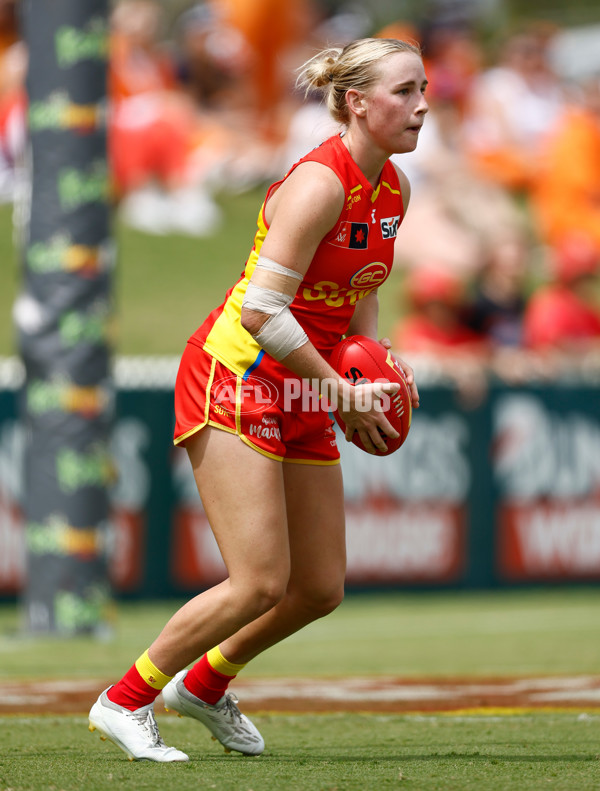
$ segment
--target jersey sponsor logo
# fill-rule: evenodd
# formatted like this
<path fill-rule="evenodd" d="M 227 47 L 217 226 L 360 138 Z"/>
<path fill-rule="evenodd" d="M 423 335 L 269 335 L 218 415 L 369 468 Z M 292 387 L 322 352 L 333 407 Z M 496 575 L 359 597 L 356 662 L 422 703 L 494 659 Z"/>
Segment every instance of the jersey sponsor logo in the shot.
<path fill-rule="evenodd" d="M 336 246 L 351 249 L 368 249 L 368 236 L 369 228 L 368 223 L 362 223 L 343 221 L 339 225 L 333 239 L 329 242 Z"/>
<path fill-rule="evenodd" d="M 378 262 L 372 262 L 363 267 L 354 274 L 350 281 L 350 285 L 354 288 L 358 288 L 363 289 L 368 288 L 372 289 L 382 284 L 386 279 L 388 275 L 388 270 L 385 264 Z"/>
<path fill-rule="evenodd" d="M 355 305 L 359 299 L 363 298 L 375 288 L 373 287 L 368 288 L 364 286 L 360 288 L 355 287 L 353 288 L 342 287 L 333 281 L 319 281 L 311 288 L 305 287 L 302 291 L 303 299 L 308 302 L 323 300 L 328 307 L 340 307 L 346 304 Z"/>
<path fill-rule="evenodd" d="M 346 206 L 346 211 L 351 210 L 353 206 L 362 200 L 362 188 L 359 184 L 359 186 L 353 188 L 350 193 L 347 197 Z"/>
<path fill-rule="evenodd" d="M 397 216 L 381 219 L 381 228 L 383 240 L 384 239 L 396 238 L 399 225 L 400 221 L 400 215 Z"/>
<path fill-rule="evenodd" d="M 281 435 L 279 427 L 277 425 L 265 426 L 261 424 L 250 424 L 248 433 L 250 437 L 256 436 L 255 437 L 269 440 L 274 439 L 281 441 Z"/>

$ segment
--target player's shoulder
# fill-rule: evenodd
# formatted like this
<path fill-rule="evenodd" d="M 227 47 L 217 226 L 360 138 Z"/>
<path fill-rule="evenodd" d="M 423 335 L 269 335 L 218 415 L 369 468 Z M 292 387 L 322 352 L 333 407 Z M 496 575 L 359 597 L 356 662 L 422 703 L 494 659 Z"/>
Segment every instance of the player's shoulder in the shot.
<path fill-rule="evenodd" d="M 339 213 L 343 207 L 345 194 L 344 186 L 335 172 L 323 163 L 309 160 L 298 164 L 282 183 L 274 197 L 275 204 L 283 201 L 292 200 L 299 209 L 303 206 L 324 207 Z"/>
<path fill-rule="evenodd" d="M 290 174 L 286 180 L 294 181 L 296 185 L 303 185 L 308 189 L 317 191 L 321 190 L 324 193 L 344 193 L 344 187 L 338 174 L 328 164 L 313 160 L 308 160 L 299 163 L 295 170 Z"/>

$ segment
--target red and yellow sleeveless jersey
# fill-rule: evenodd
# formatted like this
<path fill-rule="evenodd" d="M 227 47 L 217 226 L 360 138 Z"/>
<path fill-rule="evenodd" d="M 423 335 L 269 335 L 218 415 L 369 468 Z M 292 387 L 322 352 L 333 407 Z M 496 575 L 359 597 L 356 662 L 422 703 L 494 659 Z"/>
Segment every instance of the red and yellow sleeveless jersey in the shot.
<path fill-rule="evenodd" d="M 352 158 L 339 136 L 333 136 L 293 166 L 285 178 L 300 164 L 307 161 L 319 162 L 331 168 L 337 175 L 345 191 L 344 207 L 333 229 L 323 238 L 299 287 L 290 309 L 316 348 L 327 358 L 331 350 L 347 331 L 357 302 L 383 284 L 391 271 L 395 238 L 404 213 L 399 179 L 394 166 L 388 161 L 384 166 L 378 186 L 373 189 Z M 235 373 L 243 377 L 252 373 L 286 370 L 263 350 L 242 326 L 240 318 L 243 298 L 268 230 L 264 215 L 266 202 L 282 181 L 271 185 L 260 211 L 254 245 L 242 276 L 227 294 L 224 303 L 212 312 L 189 341 L 200 346 Z"/>

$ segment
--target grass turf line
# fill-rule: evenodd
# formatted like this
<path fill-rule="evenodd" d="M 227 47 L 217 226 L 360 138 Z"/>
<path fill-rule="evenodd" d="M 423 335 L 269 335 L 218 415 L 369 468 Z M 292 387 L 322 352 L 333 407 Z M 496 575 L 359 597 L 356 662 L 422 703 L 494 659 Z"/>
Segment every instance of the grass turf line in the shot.
<path fill-rule="evenodd" d="M 28 718 L 14 717 L 0 718 L 0 787 L 20 791 L 54 788 L 71 791 L 88 788 L 100 791 L 161 790 L 169 784 L 181 791 L 213 788 L 222 791 L 312 791 L 316 789 L 354 791 L 394 788 L 428 791 L 537 791 L 541 788 L 556 791 L 591 791 L 600 787 L 598 730 L 599 718 L 544 713 L 524 716 L 482 717 L 347 715 L 260 716 L 254 719 L 266 738 L 267 749 L 259 759 L 225 754 L 196 722 L 159 715 L 158 719 L 165 741 L 187 751 L 192 760 L 189 764 L 163 765 L 144 762 L 129 763 L 121 750 L 89 733 L 83 717 Z"/>

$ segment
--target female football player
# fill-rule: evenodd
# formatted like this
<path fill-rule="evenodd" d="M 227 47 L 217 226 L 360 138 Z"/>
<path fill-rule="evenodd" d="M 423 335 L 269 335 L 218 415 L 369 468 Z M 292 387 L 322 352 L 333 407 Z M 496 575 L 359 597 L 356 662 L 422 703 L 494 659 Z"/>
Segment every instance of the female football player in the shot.
<path fill-rule="evenodd" d="M 357 431 L 367 451 L 386 450 L 383 435 L 398 436 L 379 405 L 382 398 L 397 391 L 398 384 L 350 386 L 327 362 L 332 349 L 345 334 L 361 334 L 377 339 L 378 289 L 391 271 L 395 238 L 409 200 L 409 183 L 388 157 L 414 150 L 428 106 L 424 95 L 427 82 L 419 49 L 395 39 L 362 39 L 339 49 L 324 50 L 301 67 L 298 83 L 307 91 L 322 91 L 332 116 L 344 128 L 294 165 L 282 180 L 270 186 L 258 217 L 258 229 L 243 275 L 190 339 L 182 357 L 175 390 L 175 443 L 187 449 L 203 505 L 227 568 L 228 578 L 185 604 L 118 683 L 104 691 L 90 711 L 90 724 L 134 758 L 165 762 L 189 760 L 186 754 L 162 742 L 153 715 L 154 700 L 162 689 L 166 708 L 199 720 L 229 750 L 256 755 L 264 749 L 263 738 L 226 690 L 230 681 L 258 654 L 312 621 L 331 612 L 342 601 L 345 570 L 344 500 L 338 449 L 326 402 L 337 406 L 346 426 L 347 441 Z M 412 368 L 401 362 L 411 390 L 412 405 L 419 406 Z M 306 380 L 313 390 L 307 397 Z"/>

